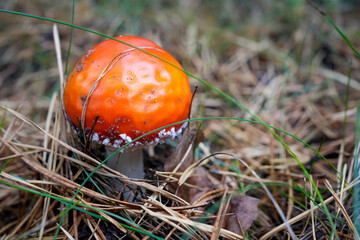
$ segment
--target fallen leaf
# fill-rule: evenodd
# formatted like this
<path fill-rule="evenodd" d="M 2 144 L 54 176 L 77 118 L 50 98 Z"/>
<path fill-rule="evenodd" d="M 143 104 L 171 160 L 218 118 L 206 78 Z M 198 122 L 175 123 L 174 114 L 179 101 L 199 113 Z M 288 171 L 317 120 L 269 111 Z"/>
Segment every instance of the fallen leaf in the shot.
<path fill-rule="evenodd" d="M 203 167 L 199 167 L 194 170 L 194 171 L 192 176 L 187 179 L 187 181 L 185 182 L 197 187 L 193 187 L 185 185 L 181 185 L 178 189 L 178 193 L 177 195 L 182 198 L 186 201 L 190 203 L 192 203 L 202 196 L 204 194 L 213 189 L 213 185 L 209 178 L 207 177 L 206 172 Z"/>
<path fill-rule="evenodd" d="M 164 168 L 166 172 L 172 172 L 175 168 L 177 172 L 183 172 L 190 166 L 194 163 L 193 150 L 197 133 L 198 133 L 196 129 L 191 129 L 187 127 L 184 132 L 182 139 L 174 152 L 168 159 L 164 164 Z M 186 201 L 191 203 L 193 202 L 202 195 L 214 187 L 211 182 L 208 178 L 204 169 L 200 167 L 198 167 L 188 174 L 192 176 L 187 177 L 186 183 L 196 186 L 196 188 L 194 187 L 187 186 L 184 184 L 179 187 L 178 182 L 174 183 L 169 183 L 169 187 L 173 192 L 177 192 L 177 195 Z M 191 148 L 189 152 L 189 147 Z"/>
<path fill-rule="evenodd" d="M 164 164 L 164 170 L 167 172 L 172 172 L 180 163 L 182 164 L 178 167 L 177 172 L 181 172 L 185 170 L 186 168 L 192 164 L 194 160 L 193 157 L 193 150 L 191 149 L 189 153 L 185 156 L 186 152 L 188 151 L 188 149 L 194 142 L 196 134 L 196 129 L 190 129 L 190 127 L 186 127 L 183 134 L 182 138 L 180 142 L 173 153 L 171 155 Z"/>
<path fill-rule="evenodd" d="M 258 212 L 257 207 L 260 201 L 259 199 L 248 196 L 243 195 L 239 195 L 234 197 L 230 201 L 230 205 L 225 218 L 224 224 L 224 228 L 238 234 L 243 235 L 250 228 L 253 221 L 257 218 Z"/>

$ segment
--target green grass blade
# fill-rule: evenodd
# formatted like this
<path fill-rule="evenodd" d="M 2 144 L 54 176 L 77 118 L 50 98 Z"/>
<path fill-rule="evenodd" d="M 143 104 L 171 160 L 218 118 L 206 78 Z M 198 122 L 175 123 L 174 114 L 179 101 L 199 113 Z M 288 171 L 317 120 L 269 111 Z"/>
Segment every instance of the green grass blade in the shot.
<path fill-rule="evenodd" d="M 12 158 L 8 160 L 1 166 L 0 170 L 0 174 L 8 164 L 13 160 L 15 159 L 13 158 Z"/>
<path fill-rule="evenodd" d="M 356 49 L 352 44 L 350 41 L 337 26 L 330 18 L 328 15 L 324 15 L 325 18 L 336 31 L 337 31 L 347 44 L 349 46 L 359 59 L 360 59 L 360 55 L 359 53 Z"/>
<path fill-rule="evenodd" d="M 2 134 L 3 130 L 4 127 L 6 122 L 6 117 L 7 111 L 5 108 L 4 113 L 1 120 L 0 125 L 0 136 Z"/>
<path fill-rule="evenodd" d="M 68 64 L 70 56 L 72 40 L 73 38 L 73 33 L 74 27 L 71 27 L 70 34 L 69 44 L 67 52 L 66 60 L 65 65 L 65 69 L 64 73 L 65 77 L 67 76 L 68 72 Z M 71 24 L 74 25 L 75 18 L 75 14 L 76 0 L 73 0 L 72 13 L 72 17 Z"/>
<path fill-rule="evenodd" d="M 312 0 L 307 0 L 308 3 L 317 11 L 326 19 L 329 23 L 339 34 L 343 39 L 356 55 L 360 60 L 360 55 L 359 53 L 350 41 L 346 36 L 337 26 L 331 19 L 324 10 L 320 9 Z"/>

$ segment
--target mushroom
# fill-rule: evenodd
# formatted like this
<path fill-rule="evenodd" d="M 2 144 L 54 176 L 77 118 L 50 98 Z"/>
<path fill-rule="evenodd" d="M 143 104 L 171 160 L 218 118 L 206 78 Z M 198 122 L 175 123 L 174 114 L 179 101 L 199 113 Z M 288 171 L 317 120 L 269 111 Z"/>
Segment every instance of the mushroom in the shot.
<path fill-rule="evenodd" d="M 187 76 L 184 72 L 161 59 L 165 60 L 180 68 L 182 67 L 169 53 L 153 42 L 144 38 L 133 36 L 121 36 L 117 39 L 144 50 L 156 56 L 150 55 L 138 49 L 117 41 L 109 39 L 98 44 L 91 49 L 81 58 L 70 75 L 65 87 L 63 99 L 64 109 L 68 120 L 76 130 L 84 134 L 86 138 L 97 144 L 104 145 L 108 155 L 138 137 L 155 129 L 187 119 L 189 116 L 192 94 Z M 185 124 L 179 124 L 153 133 L 129 145 L 124 151 L 108 160 L 106 164 L 115 170 L 131 178 L 143 178 L 144 174 L 142 147 L 158 143 L 168 137 L 174 137 L 180 133 Z"/>

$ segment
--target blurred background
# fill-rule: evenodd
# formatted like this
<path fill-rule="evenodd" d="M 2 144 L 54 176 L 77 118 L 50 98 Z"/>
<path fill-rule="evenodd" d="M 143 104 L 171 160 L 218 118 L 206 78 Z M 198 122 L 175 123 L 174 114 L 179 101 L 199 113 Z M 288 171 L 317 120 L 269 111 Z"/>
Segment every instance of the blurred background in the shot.
<path fill-rule="evenodd" d="M 317 149 L 336 166 L 341 153 L 344 163 L 350 163 L 354 148 L 356 113 L 360 92 L 360 61 L 344 40 L 321 14 L 308 1 L 296 0 L 270 1 L 200 0 L 171 1 L 146 0 L 75 1 L 74 24 L 86 28 L 112 36 L 125 35 L 137 35 L 151 39 L 173 54 L 185 69 L 228 94 L 267 123 L 293 134 Z M 18 110 L 40 125 L 44 126 L 51 96 L 59 90 L 59 77 L 52 30 L 54 23 L 7 13 L 0 13 L 0 105 Z M 265 178 L 286 179 L 290 176 L 302 181 L 303 173 L 274 139 L 272 135 L 259 126 L 222 120 L 206 121 L 202 128 L 205 143 L 214 151 L 230 152 L 240 156 Z M 339 27 L 356 49 L 360 50 L 360 2 L 356 0 L 316 0 L 315 4 L 325 11 L 331 20 Z M 21 0 L 1 0 L 0 8 L 72 23 L 73 1 Z M 248 114 L 194 79 L 190 79 L 192 86 L 199 86 L 193 108 L 193 117 L 211 116 L 250 118 Z M 88 32 L 74 29 L 69 53 L 71 27 L 57 24 L 60 35 L 63 62 L 67 73 L 71 72 L 77 61 L 94 45 L 105 38 Z M 289 136 L 282 136 L 287 144 L 291 146 L 305 165 L 310 163 L 315 179 L 321 181 L 326 178 L 337 182 L 336 172 L 320 160 L 314 165 L 314 152 Z M 272 219 L 271 209 L 263 208 L 264 214 L 258 227 L 259 232 L 271 229 L 280 219 Z M 286 209 L 287 200 L 279 203 Z M 345 149 L 341 152 L 341 143 Z"/>
<path fill-rule="evenodd" d="M 357 60 L 336 31 L 305 1 L 300 0 L 274 1 L 195 1 L 162 1 L 132 0 L 110 1 L 76 1 L 74 18 L 76 25 L 112 36 L 123 35 L 137 35 L 146 37 L 160 44 L 182 62 L 185 69 L 238 98 L 245 98 L 250 96 L 259 82 L 268 83 L 273 78 L 287 71 L 291 75 L 290 83 L 315 84 L 321 80 L 309 79 L 313 72 L 320 68 L 335 70 L 345 75 L 351 69 L 356 70 Z M 18 93 L 26 90 L 32 98 L 47 97 L 58 83 L 57 69 L 52 32 L 52 23 L 10 14 L 1 13 L 0 58 L 0 78 L 1 88 L 0 95 L 3 99 L 15 97 Z M 330 0 L 328 1 L 315 1 L 345 33 L 355 47 L 359 46 L 359 13 L 360 4 L 355 0 L 342 1 Z M 12 0 L 3 0 L 0 4 L 1 8 L 35 15 L 71 23 L 72 13 L 72 1 L 54 2 L 35 0 L 30 1 Z M 88 49 L 105 38 L 83 31 L 74 29 L 68 66 L 68 72 Z M 61 41 L 63 59 L 65 63 L 70 39 L 70 27 L 58 25 Z M 353 78 L 358 77 L 358 71 L 352 71 Z"/>
<path fill-rule="evenodd" d="M 342 134 L 342 130 L 320 128 L 313 122 L 320 121 L 325 112 L 332 113 L 343 111 L 347 80 L 350 72 L 352 79 L 349 94 L 349 108 L 353 109 L 359 96 L 360 84 L 359 60 L 341 37 L 319 13 L 308 3 L 302 0 L 266 1 L 163 1 L 115 0 L 113 1 L 76 1 L 74 19 L 76 25 L 112 36 L 123 35 L 137 35 L 151 39 L 162 46 L 179 60 L 185 69 L 232 96 L 255 114 L 263 115 L 264 121 L 287 130 L 292 130 L 304 141 L 316 142 L 324 137 L 337 138 Z M 0 13 L 0 95 L 1 103 L 13 108 L 23 105 L 23 110 L 35 115 L 41 113 L 38 109 L 34 114 L 33 109 L 38 107 L 46 109 L 52 93 L 59 90 L 59 79 L 52 31 L 53 23 L 16 15 Z M 360 2 L 353 0 L 344 1 L 330 0 L 328 1 L 315 1 L 344 33 L 355 47 L 359 49 L 360 23 Z M 0 4 L 1 9 L 11 10 L 71 23 L 73 5 L 72 1 L 53 2 L 37 0 L 29 1 L 3 0 Z M 66 72 L 70 72 L 76 63 L 85 52 L 104 38 L 88 32 L 74 29 L 70 52 L 68 53 L 71 28 L 58 24 L 62 50 L 62 57 Z M 231 116 L 244 117 L 245 113 L 197 81 L 190 79 L 193 86 L 198 85 L 199 89 L 196 106 L 203 106 L 193 117 L 204 116 Z M 308 130 L 302 128 L 305 122 L 309 122 L 313 118 Z M 283 115 L 293 116 L 290 121 L 283 119 Z M 297 123 L 300 117 L 305 115 L 309 117 Z"/>

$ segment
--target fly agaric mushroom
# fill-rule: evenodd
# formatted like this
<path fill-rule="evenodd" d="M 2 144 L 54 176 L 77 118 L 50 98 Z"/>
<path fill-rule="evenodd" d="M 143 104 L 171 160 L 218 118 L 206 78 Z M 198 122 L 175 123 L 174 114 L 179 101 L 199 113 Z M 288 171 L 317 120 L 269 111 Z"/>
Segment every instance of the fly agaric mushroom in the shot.
<path fill-rule="evenodd" d="M 134 139 L 144 134 L 161 127 L 187 119 L 189 115 L 192 96 L 188 79 L 184 72 L 168 63 L 159 59 L 163 59 L 181 68 L 180 64 L 165 50 L 153 42 L 144 38 L 133 36 L 121 36 L 117 39 L 142 49 L 160 58 L 156 58 L 140 50 L 114 40 L 106 40 L 98 44 L 88 51 L 80 60 L 70 75 L 66 85 L 63 98 L 64 108 L 68 119 L 76 130 L 81 132 L 93 142 L 106 146 L 108 154 L 130 142 Z M 123 153 L 108 160 L 107 165 L 123 174 L 133 178 L 143 178 L 144 174 L 142 151 L 143 146 L 157 143 L 163 139 L 176 136 L 185 125 L 180 124 L 156 132 L 133 143 Z"/>

